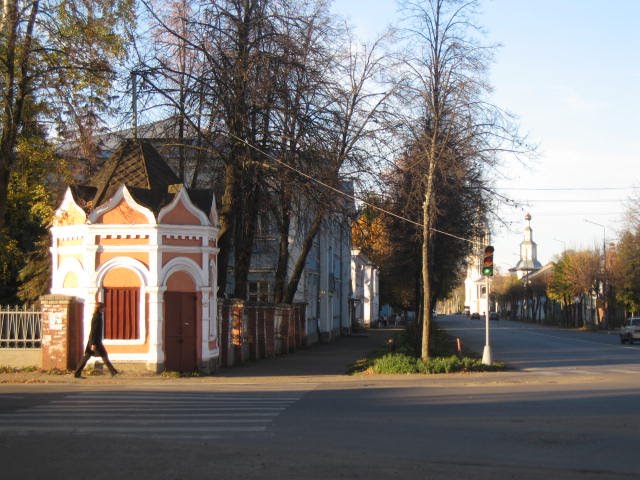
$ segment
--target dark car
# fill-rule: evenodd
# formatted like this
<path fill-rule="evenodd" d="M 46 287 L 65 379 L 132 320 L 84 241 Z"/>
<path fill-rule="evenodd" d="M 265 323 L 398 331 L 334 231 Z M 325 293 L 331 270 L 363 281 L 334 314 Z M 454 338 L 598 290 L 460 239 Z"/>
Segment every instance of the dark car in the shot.
<path fill-rule="evenodd" d="M 475 313 L 472 313 L 470 317 L 471 319 L 475 319 L 479 320 L 480 318 L 480 314 L 477 312 L 473 312 Z"/>
<path fill-rule="evenodd" d="M 496 312 L 490 312 L 489 318 L 491 319 L 489 320 L 499 320 L 499 314 Z"/>

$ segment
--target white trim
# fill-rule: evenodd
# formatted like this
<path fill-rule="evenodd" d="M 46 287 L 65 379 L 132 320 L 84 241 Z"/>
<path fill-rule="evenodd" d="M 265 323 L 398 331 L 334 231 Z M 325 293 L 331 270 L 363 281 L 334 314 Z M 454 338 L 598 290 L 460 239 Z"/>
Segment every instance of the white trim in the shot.
<path fill-rule="evenodd" d="M 53 272 L 52 289 L 75 289 L 86 288 L 88 278 L 85 270 L 80 260 L 74 257 L 66 257 L 62 262 L 58 268 Z M 64 287 L 64 280 L 67 274 L 72 272 L 77 274 L 79 283 L 77 287 Z M 64 252 L 60 248 L 57 255 L 64 254 Z M 77 246 L 74 252 L 77 252 Z"/>
<path fill-rule="evenodd" d="M 194 261 L 192 259 L 183 257 L 178 257 L 172 259 L 163 266 L 160 272 L 159 279 L 159 285 L 165 287 L 167 286 L 167 282 L 171 275 L 179 271 L 190 273 L 194 282 L 196 291 L 200 292 L 203 286 L 208 286 L 207 282 L 205 281 L 202 268 Z"/>
<path fill-rule="evenodd" d="M 95 224 L 97 220 L 105 214 L 114 209 L 124 200 L 127 204 L 131 208 L 144 216 L 150 225 L 156 225 L 157 223 L 154 214 L 148 208 L 144 207 L 135 201 L 125 185 L 121 184 L 116 192 L 108 201 L 97 208 L 89 215 L 88 221 L 93 224 Z"/>
<path fill-rule="evenodd" d="M 72 207 L 82 214 L 83 222 L 86 222 L 87 216 L 83 209 L 76 203 L 74 198 L 70 187 L 67 187 L 63 199 L 61 203 L 54 213 L 54 219 L 60 219 L 65 212 L 69 212 L 71 207 Z M 61 226 L 67 226 L 65 225 L 58 225 Z"/>
<path fill-rule="evenodd" d="M 170 203 L 161 209 L 158 215 L 158 223 L 162 224 L 164 216 L 174 210 L 178 203 L 182 202 L 187 210 L 188 211 L 197 218 L 202 226 L 210 226 L 211 224 L 207 215 L 194 205 L 188 195 L 185 186 L 181 185 L 178 192 Z M 170 226 L 174 224 L 166 224 Z"/>

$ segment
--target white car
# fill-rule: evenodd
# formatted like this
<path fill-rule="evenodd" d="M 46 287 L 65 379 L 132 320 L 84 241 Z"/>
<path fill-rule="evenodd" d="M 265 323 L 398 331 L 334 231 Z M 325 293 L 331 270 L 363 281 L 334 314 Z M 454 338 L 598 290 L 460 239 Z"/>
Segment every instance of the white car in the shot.
<path fill-rule="evenodd" d="M 640 340 L 640 317 L 630 317 L 624 324 L 621 328 L 619 335 L 621 343 L 632 343 L 636 340 Z"/>

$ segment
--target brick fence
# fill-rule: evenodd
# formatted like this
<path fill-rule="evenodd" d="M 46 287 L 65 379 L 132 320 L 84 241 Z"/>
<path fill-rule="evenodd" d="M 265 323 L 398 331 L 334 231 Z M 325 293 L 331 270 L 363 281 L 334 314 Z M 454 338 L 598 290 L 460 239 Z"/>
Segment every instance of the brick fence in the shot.
<path fill-rule="evenodd" d="M 252 304 L 239 300 L 219 300 L 220 366 L 228 367 L 248 361 L 274 357 L 278 355 L 291 353 L 305 344 L 305 304 L 283 305 L 270 305 Z"/>
<path fill-rule="evenodd" d="M 290 353 L 306 344 L 306 331 L 305 304 L 277 305 L 251 304 L 240 300 L 218 300 L 218 316 L 220 340 L 220 366 L 227 367 L 240 364 L 250 360 L 257 360 Z M 5 364 L 19 366 L 33 365 L 46 369 L 73 370 L 82 356 L 83 346 L 82 318 L 83 314 L 83 303 L 80 299 L 59 295 L 47 295 L 41 297 L 42 327 L 42 348 L 28 350 L 22 348 L 18 359 L 5 360 Z"/>

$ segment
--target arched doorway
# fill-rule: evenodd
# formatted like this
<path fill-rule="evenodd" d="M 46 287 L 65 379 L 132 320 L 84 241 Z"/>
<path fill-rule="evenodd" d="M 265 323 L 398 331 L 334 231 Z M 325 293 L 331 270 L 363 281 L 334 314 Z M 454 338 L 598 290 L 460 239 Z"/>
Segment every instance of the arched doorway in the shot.
<path fill-rule="evenodd" d="M 194 371 L 197 367 L 197 357 L 198 317 L 197 313 L 198 295 L 195 291 L 195 286 L 190 276 L 184 272 L 176 272 L 169 279 L 167 283 L 168 290 L 164 293 L 164 329 L 165 369 L 169 371 L 187 372 Z"/>

